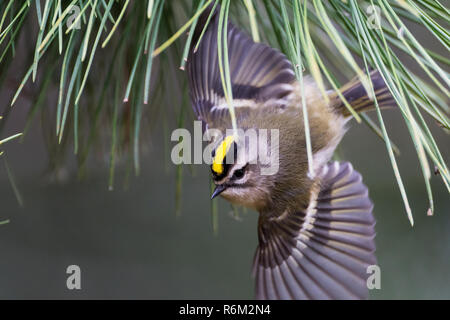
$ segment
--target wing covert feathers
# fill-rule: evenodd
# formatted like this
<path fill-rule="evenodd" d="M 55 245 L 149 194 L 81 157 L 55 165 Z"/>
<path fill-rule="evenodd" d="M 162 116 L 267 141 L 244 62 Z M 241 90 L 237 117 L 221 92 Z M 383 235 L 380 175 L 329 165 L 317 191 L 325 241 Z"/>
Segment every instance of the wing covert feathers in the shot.
<path fill-rule="evenodd" d="M 339 163 L 335 162 L 323 167 L 320 190 L 315 193 L 308 208 L 304 213 L 300 211 L 280 219 L 260 219 L 259 228 L 259 245 L 255 255 L 253 268 L 256 284 L 256 297 L 261 299 L 368 299 L 367 278 L 367 267 L 376 263 L 375 253 L 375 222 L 372 212 L 373 206 L 368 196 L 368 189 L 362 182 L 361 175 L 353 169 L 350 163 Z"/>
<path fill-rule="evenodd" d="M 233 25 L 228 21 L 228 52 L 233 100 L 246 100 L 250 103 L 272 99 L 284 99 L 293 89 L 291 84 L 295 78 L 291 64 L 282 53 L 264 44 L 256 43 L 248 36 Z M 212 118 L 223 113 L 215 111 L 225 104 L 224 93 L 219 69 L 217 43 L 218 29 L 218 13 L 216 9 L 201 40 L 197 51 L 192 47 L 188 56 L 187 67 L 191 98 L 195 114 L 199 119 L 207 122 Z M 192 45 L 195 46 L 209 16 L 210 11 L 206 10 L 199 18 L 193 38 Z"/>

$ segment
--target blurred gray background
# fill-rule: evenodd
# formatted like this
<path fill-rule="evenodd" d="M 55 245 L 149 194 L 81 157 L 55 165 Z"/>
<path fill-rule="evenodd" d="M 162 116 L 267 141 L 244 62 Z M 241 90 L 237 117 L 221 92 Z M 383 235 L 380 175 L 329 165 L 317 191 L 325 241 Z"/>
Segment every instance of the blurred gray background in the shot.
<path fill-rule="evenodd" d="M 16 177 L 16 182 L 24 200 L 24 208 L 19 206 L 7 177 L 3 159 L 0 166 L 0 220 L 10 219 L 10 223 L 0 226 L 0 298 L 205 298 L 245 299 L 253 297 L 253 284 L 250 274 L 251 263 L 257 240 L 256 234 L 257 212 L 240 213 L 240 221 L 233 217 L 230 206 L 223 200 L 219 201 L 219 232 L 216 237 L 212 232 L 209 193 L 209 167 L 197 165 L 192 176 L 186 168 L 183 183 L 181 217 L 175 216 L 175 166 L 165 164 L 162 138 L 159 129 L 148 142 L 150 152 L 144 156 L 141 176 L 132 179 L 128 191 L 120 188 L 124 173 L 119 171 L 116 191 L 107 191 L 107 166 L 91 171 L 87 179 L 79 182 L 74 174 L 69 174 L 63 183 L 49 182 L 48 176 L 43 174 L 47 161 L 38 124 L 23 144 L 11 143 L 6 147 L 8 162 Z M 354 124 L 344 139 L 340 154 L 343 159 L 351 161 L 362 174 L 375 204 L 374 214 L 377 220 L 377 255 L 382 274 L 381 290 L 372 291 L 372 298 L 450 298 L 450 206 L 448 194 L 438 177 L 433 177 L 436 211 L 434 217 L 426 217 L 427 200 L 422 178 L 416 156 L 400 115 L 395 111 L 385 111 L 392 138 L 402 149 L 399 163 L 413 211 L 416 223 L 413 228 L 409 224 L 383 143 L 363 125 Z M 82 291 L 70 291 L 66 289 L 66 267 L 72 264 L 80 265 L 82 272 Z M 445 148 L 446 137 L 437 130 L 441 146 Z M 10 122 L 20 124 L 20 111 Z"/>
<path fill-rule="evenodd" d="M 124 167 L 118 167 L 115 191 L 108 191 L 108 162 L 95 162 L 84 181 L 77 180 L 74 157 L 69 157 L 67 170 L 56 183 L 46 171 L 48 158 L 40 121 L 35 121 L 24 142 L 13 141 L 5 146 L 6 156 L 24 202 L 23 208 L 19 205 L 7 176 L 4 159 L 0 158 L 0 222 L 9 218 L 10 223 L 0 226 L 0 299 L 49 298 L 76 299 L 82 298 L 191 299 L 248 299 L 253 297 L 253 283 L 250 270 L 257 239 L 256 231 L 257 213 L 249 211 L 235 218 L 228 203 L 219 199 L 219 233 L 215 236 L 212 231 L 209 177 L 209 167 L 199 165 L 193 167 L 194 174 L 185 166 L 183 179 L 181 217 L 175 214 L 176 167 L 167 161 L 173 143 L 165 149 L 162 126 L 156 127 L 151 136 L 140 137 L 148 150 L 142 157 L 142 171 L 140 177 L 132 177 L 128 189 L 123 189 Z M 371 297 L 375 299 L 393 299 L 450 298 L 450 204 L 448 192 L 438 176 L 431 177 L 436 209 L 434 217 L 427 217 L 428 202 L 420 168 L 414 148 L 401 115 L 395 110 L 383 111 L 390 137 L 402 150 L 398 161 L 415 219 L 415 227 L 409 224 L 384 143 L 363 125 L 353 123 L 339 150 L 339 157 L 352 163 L 362 175 L 375 205 L 377 256 L 381 271 L 381 290 L 372 290 Z M 28 64 L 21 62 L 10 70 L 9 86 L 0 89 L 0 112 L 6 110 Z M 31 101 L 24 96 L 18 102 L 1 137 L 22 131 Z M 73 264 L 79 265 L 82 273 L 81 291 L 69 291 L 66 287 L 66 267 Z M 449 160 L 449 137 L 430 120 L 430 125 L 445 158 Z M 179 77 L 186 77 L 180 70 Z"/>

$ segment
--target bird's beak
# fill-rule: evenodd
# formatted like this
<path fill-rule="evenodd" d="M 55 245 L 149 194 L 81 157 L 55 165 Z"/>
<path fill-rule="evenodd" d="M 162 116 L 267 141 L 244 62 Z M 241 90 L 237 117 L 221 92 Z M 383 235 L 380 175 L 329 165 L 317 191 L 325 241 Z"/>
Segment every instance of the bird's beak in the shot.
<path fill-rule="evenodd" d="M 223 192 L 226 188 L 224 185 L 217 185 L 211 197 L 211 199 L 213 199 Z"/>

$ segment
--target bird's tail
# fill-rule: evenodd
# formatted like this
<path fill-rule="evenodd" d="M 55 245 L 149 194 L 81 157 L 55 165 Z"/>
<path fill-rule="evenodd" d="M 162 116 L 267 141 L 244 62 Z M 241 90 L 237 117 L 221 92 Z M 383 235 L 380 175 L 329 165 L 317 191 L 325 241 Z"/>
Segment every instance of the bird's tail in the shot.
<path fill-rule="evenodd" d="M 340 89 L 340 91 L 352 108 L 358 113 L 369 111 L 375 109 L 375 99 L 369 97 L 366 89 L 358 78 L 355 78 Z M 376 70 L 371 72 L 370 77 L 379 107 L 381 108 L 397 106 L 395 100 L 391 94 L 382 77 L 378 70 Z M 330 99 L 335 110 L 339 113 L 345 116 L 350 116 L 351 114 L 349 110 L 337 92 L 330 93 Z"/>

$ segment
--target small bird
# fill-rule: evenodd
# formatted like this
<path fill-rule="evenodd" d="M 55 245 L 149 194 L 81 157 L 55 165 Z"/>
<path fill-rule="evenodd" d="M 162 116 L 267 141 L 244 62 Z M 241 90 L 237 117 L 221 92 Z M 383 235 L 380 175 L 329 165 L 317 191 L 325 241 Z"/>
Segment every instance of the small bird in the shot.
<path fill-rule="evenodd" d="M 235 136 L 225 134 L 232 124 L 219 70 L 217 37 L 219 15 L 217 9 L 211 16 L 208 10 L 200 16 L 191 42 L 195 45 L 202 34 L 197 50 L 192 46 L 188 57 L 187 68 L 191 100 L 196 117 L 203 122 L 205 129 L 213 128 L 222 132 L 223 137 L 218 140 L 212 154 L 212 177 L 216 187 L 212 197 L 221 196 L 231 202 L 254 209 L 259 212 L 258 231 L 259 244 L 254 258 L 253 271 L 257 299 L 368 299 L 367 268 L 375 263 L 375 220 L 372 214 L 373 205 L 360 175 L 348 162 L 330 162 L 333 153 L 346 131 L 351 115 L 337 92 L 330 91 L 326 100 L 312 78 L 308 76 L 303 78 L 303 91 L 296 78 L 291 63 L 281 52 L 264 44 L 254 42 L 251 38 L 228 21 L 227 40 L 232 93 L 237 129 L 279 129 L 279 141 L 275 146 L 268 141 L 267 150 L 279 149 L 279 168 L 277 173 L 270 175 L 261 174 L 262 165 L 249 161 L 248 149 L 237 142 Z M 375 108 L 374 103 L 359 80 L 353 80 L 339 90 L 356 112 L 365 112 Z M 379 106 L 391 106 L 395 103 L 380 75 L 376 70 L 370 76 Z M 308 162 L 302 106 L 302 98 L 307 104 L 313 159 L 312 175 L 308 173 Z M 235 152 L 235 162 L 227 161 L 229 152 Z"/>

